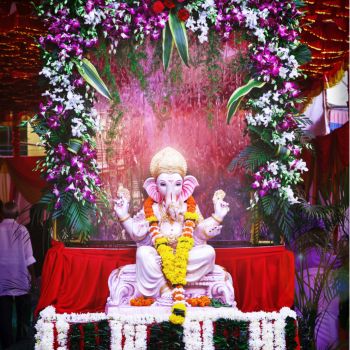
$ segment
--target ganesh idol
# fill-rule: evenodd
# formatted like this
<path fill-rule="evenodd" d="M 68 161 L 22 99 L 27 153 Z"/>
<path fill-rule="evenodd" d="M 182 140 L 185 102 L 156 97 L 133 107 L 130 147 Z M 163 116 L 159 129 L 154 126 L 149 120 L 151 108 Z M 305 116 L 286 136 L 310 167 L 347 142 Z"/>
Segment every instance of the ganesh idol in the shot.
<path fill-rule="evenodd" d="M 116 272 L 113 278 L 109 280 L 111 293 L 110 302 L 114 297 L 114 302 L 121 303 L 120 299 L 126 295 L 133 296 L 137 295 L 156 299 L 158 305 L 172 304 L 175 324 L 177 316 L 180 320 L 186 308 L 185 293 L 186 289 L 196 290 L 201 283 L 206 286 L 213 282 L 216 286 L 216 292 L 210 292 L 213 294 L 222 292 L 227 286 L 228 278 L 223 270 L 222 284 L 226 284 L 222 287 L 215 277 L 215 249 L 206 242 L 220 233 L 222 221 L 229 211 L 229 205 L 224 200 L 225 193 L 221 190 L 215 192 L 213 199 L 214 210 L 212 215 L 204 219 L 192 194 L 199 184 L 195 177 L 187 174 L 187 164 L 185 158 L 176 150 L 170 147 L 166 147 L 160 151 L 152 158 L 150 166 L 151 177 L 146 180 L 143 186 L 148 195 L 142 210 L 133 217 L 128 213 L 130 198 L 129 190 L 119 186 L 114 208 L 119 221 L 137 245 L 136 260 L 136 267 L 124 270 L 124 276 L 134 268 L 135 284 L 132 291 L 124 286 L 124 291 L 113 295 L 113 282 L 118 285 L 115 289 L 120 288 L 121 271 Z M 233 287 L 229 287 L 224 293 L 232 295 L 226 296 L 227 300 L 233 301 Z M 203 286 L 202 292 L 208 293 Z M 125 278 L 124 285 L 129 278 Z"/>

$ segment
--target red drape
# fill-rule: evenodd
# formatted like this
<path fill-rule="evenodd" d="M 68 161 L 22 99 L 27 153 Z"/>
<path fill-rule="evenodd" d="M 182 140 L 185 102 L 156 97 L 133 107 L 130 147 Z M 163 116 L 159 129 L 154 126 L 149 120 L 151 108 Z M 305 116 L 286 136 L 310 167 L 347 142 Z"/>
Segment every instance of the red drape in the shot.
<path fill-rule="evenodd" d="M 97 312 L 104 311 L 105 304 L 109 293 L 107 283 L 108 277 L 112 270 L 126 264 L 135 263 L 135 249 L 101 249 L 67 248 L 61 243 L 53 242 L 53 247 L 48 251 L 43 269 L 41 294 L 36 313 L 50 305 L 56 306 L 57 312 Z M 238 309 L 244 311 L 276 311 L 285 306 L 292 306 L 294 298 L 294 254 L 283 247 L 258 247 L 256 248 L 216 248 L 216 263 L 226 268 L 232 275 Z"/>
<path fill-rule="evenodd" d="M 36 165 L 36 162 L 42 157 L 15 157 L 13 158 L 4 158 L 3 161 L 6 161 L 9 171 L 11 177 L 17 190 L 21 193 L 28 202 L 32 203 L 36 203 L 40 198 L 42 194 L 42 191 L 47 184 L 40 176 L 40 172 L 33 170 Z"/>
<path fill-rule="evenodd" d="M 311 186 L 315 186 L 313 188 L 314 198 L 312 198 L 313 202 L 316 202 L 316 195 L 318 192 L 331 187 L 333 188 L 333 193 L 335 193 L 342 188 L 344 179 L 343 179 L 342 175 L 349 166 L 349 122 L 348 122 L 328 135 L 316 137 L 313 141 L 313 145 L 315 150 L 315 157 L 309 152 L 305 152 L 303 156 L 310 171 L 305 173 L 304 177 L 306 189 L 306 193 L 309 193 Z"/>

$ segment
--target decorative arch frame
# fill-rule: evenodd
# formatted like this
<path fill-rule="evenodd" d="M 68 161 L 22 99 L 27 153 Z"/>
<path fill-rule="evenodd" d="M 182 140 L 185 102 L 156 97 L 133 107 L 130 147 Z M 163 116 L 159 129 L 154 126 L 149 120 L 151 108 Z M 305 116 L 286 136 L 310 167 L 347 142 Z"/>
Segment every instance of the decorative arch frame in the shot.
<path fill-rule="evenodd" d="M 301 157 L 302 141 L 302 127 L 306 122 L 298 111 L 299 91 L 295 81 L 303 77 L 299 66 L 309 60 L 309 50 L 297 39 L 301 31 L 300 20 L 302 3 L 298 0 L 143 0 L 137 1 L 95 0 L 55 1 L 45 0 L 35 9 L 47 25 L 48 33 L 39 39 L 44 66 L 41 73 L 48 81 L 48 88 L 43 94 L 43 101 L 40 105 L 39 113 L 30 121 L 46 152 L 46 157 L 36 165 L 48 183 L 48 190 L 41 200 L 55 219 L 60 219 L 69 232 L 78 232 L 87 240 L 92 230 L 92 215 L 101 215 L 101 203 L 108 207 L 108 201 L 100 179 L 97 163 L 94 137 L 99 129 L 99 118 L 94 108 L 95 94 L 90 85 L 107 98 L 117 103 L 118 95 L 111 95 L 94 67 L 86 58 L 89 50 L 97 45 L 101 36 L 109 42 L 111 52 L 118 50 L 118 42 L 122 40 L 133 40 L 139 46 L 148 38 L 152 40 L 162 40 L 162 60 L 166 71 L 175 47 L 185 65 L 189 65 L 189 57 L 187 31 L 193 32 L 195 40 L 205 44 L 210 30 L 216 31 L 222 40 L 230 40 L 232 31 L 241 30 L 248 41 L 250 61 L 245 85 L 234 91 L 227 104 L 227 120 L 228 124 L 239 107 L 246 110 L 246 128 L 252 143 L 232 162 L 231 167 L 243 166 L 251 176 L 251 208 L 272 214 L 271 207 L 284 203 L 287 207 L 299 201 L 293 188 L 302 181 L 301 174 L 308 169 Z"/>

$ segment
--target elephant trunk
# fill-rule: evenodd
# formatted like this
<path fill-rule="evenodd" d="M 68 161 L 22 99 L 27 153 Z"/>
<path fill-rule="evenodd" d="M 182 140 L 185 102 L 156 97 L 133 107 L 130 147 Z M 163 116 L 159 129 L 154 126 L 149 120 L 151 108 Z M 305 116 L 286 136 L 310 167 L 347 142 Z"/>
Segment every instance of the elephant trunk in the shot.
<path fill-rule="evenodd" d="M 176 195 L 171 192 L 168 192 L 166 196 L 164 201 L 165 203 L 165 207 L 168 214 L 174 220 L 176 220 L 178 216 L 180 211 L 180 207 L 179 198 L 176 198 Z"/>

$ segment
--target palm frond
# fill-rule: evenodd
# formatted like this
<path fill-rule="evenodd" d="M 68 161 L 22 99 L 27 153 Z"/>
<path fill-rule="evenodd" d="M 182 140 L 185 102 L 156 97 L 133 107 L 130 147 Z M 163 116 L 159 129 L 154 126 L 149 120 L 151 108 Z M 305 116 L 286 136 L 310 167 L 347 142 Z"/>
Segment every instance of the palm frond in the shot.
<path fill-rule="evenodd" d="M 237 167 L 241 167 L 247 170 L 252 172 L 256 170 L 260 166 L 266 164 L 267 161 L 271 160 L 273 154 L 273 150 L 264 143 L 260 142 L 259 144 L 253 145 L 248 146 L 239 153 L 230 163 L 228 167 L 228 171 L 234 171 Z"/>

